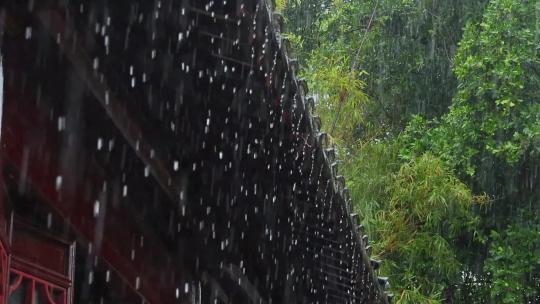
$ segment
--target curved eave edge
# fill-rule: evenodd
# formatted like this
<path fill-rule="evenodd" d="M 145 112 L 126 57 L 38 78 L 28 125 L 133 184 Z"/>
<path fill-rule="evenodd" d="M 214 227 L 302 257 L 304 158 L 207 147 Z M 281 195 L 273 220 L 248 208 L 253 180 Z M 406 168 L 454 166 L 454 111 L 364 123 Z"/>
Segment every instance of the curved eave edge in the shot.
<path fill-rule="evenodd" d="M 331 182 L 334 196 L 337 197 L 340 209 L 347 215 L 345 217 L 347 221 L 346 226 L 352 229 L 355 236 L 356 244 L 361 250 L 364 265 L 369 271 L 374 284 L 377 286 L 377 291 L 379 294 L 379 300 L 385 304 L 389 303 L 388 298 L 384 289 L 378 282 L 378 277 L 370 262 L 370 258 L 367 253 L 365 246 L 362 240 L 363 236 L 359 233 L 357 225 L 352 217 L 350 199 L 346 201 L 344 193 L 345 185 L 340 185 L 332 169 L 331 164 L 322 144 L 318 137 L 318 132 L 316 123 L 307 103 L 305 93 L 300 87 L 298 78 L 296 77 L 294 69 L 291 68 L 291 60 L 287 53 L 287 49 L 277 35 L 277 33 L 281 33 L 281 28 L 275 28 L 272 0 L 260 0 L 264 7 L 267 24 L 270 30 L 270 34 L 275 43 L 278 47 L 285 64 L 285 69 L 290 77 L 292 86 L 298 97 L 296 101 L 300 109 L 303 109 L 303 114 L 306 118 L 308 122 L 308 131 L 311 137 L 314 139 L 317 158 L 321 157 L 324 160 L 322 165 L 324 174 Z"/>

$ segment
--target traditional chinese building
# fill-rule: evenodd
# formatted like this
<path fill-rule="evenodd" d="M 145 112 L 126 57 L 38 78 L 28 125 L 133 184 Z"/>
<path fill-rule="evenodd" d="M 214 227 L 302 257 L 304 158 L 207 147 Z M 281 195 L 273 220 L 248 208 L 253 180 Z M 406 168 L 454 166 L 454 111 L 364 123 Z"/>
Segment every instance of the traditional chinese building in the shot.
<path fill-rule="evenodd" d="M 270 5 L 264 1 L 230 0 L 209 1 L 197 0 L 9 0 L 0 2 L 0 19 L 3 83 L 2 90 L 0 228 L 0 304 L 137 303 L 388 303 L 383 288 L 387 281 L 376 276 L 361 226 L 351 212 L 343 177 L 338 176 L 335 153 L 319 130 L 321 121 L 312 115 L 313 103 L 306 99 L 307 87 L 296 79 L 294 64 L 287 57 L 279 33 L 279 20 L 272 17 Z"/>

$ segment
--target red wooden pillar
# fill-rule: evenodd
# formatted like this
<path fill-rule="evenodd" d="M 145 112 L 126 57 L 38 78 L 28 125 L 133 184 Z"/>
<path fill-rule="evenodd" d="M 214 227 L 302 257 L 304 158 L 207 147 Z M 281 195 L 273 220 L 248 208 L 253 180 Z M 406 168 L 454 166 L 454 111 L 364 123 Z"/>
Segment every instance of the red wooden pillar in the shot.
<path fill-rule="evenodd" d="M 9 212 L 6 205 L 6 189 L 3 177 L 4 161 L 2 153 L 0 153 L 0 304 L 5 304 L 7 299 L 7 289 L 9 262 L 8 254 L 9 226 Z M 2 124 L 4 95 L 3 89 L 4 83 L 2 59 L 2 55 L 0 53 L 0 144 L 2 143 L 1 137 L 3 126 Z M 0 146 L 0 151 L 2 151 L 2 147 Z"/>

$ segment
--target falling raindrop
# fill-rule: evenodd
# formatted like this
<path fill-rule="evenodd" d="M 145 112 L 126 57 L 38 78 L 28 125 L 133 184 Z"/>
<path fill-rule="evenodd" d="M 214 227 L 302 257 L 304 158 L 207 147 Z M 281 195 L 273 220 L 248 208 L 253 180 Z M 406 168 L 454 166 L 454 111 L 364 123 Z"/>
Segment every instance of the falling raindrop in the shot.
<path fill-rule="evenodd" d="M 149 176 L 150 168 L 149 166 L 145 166 L 144 171 L 144 176 L 147 177 Z"/>
<path fill-rule="evenodd" d="M 140 278 L 141 277 L 137 276 L 135 282 L 135 289 L 138 290 L 140 289 Z"/>
<path fill-rule="evenodd" d="M 62 187 L 62 176 L 57 176 L 55 182 L 55 187 L 58 192 Z"/>
<path fill-rule="evenodd" d="M 58 120 L 57 125 L 58 131 L 64 131 L 66 126 L 66 124 L 65 117 L 61 116 L 57 118 L 59 119 Z"/>
<path fill-rule="evenodd" d="M 31 39 L 32 35 L 32 28 L 30 27 L 26 27 L 25 32 L 25 38 L 28 39 L 26 40 Z"/>
<path fill-rule="evenodd" d="M 100 203 L 97 199 L 94 203 L 93 208 L 93 213 L 94 217 L 98 217 L 98 216 L 100 212 Z"/>

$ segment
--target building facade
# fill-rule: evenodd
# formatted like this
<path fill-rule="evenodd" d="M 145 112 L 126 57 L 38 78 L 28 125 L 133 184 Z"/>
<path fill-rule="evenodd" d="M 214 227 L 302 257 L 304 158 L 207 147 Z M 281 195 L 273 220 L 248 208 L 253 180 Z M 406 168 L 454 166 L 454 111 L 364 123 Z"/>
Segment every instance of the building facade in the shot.
<path fill-rule="evenodd" d="M 313 104 L 307 97 L 307 87 L 296 79 L 294 62 L 288 59 L 279 31 L 279 19 L 272 16 L 269 2 L 261 1 L 138 0 L 100 1 L 69 0 L 13 1 L 0 3 L 3 86 L 2 91 L 0 229 L 0 304 L 145 303 L 387 303 L 384 278 L 377 278 L 358 219 L 351 215 L 347 189 L 337 171 L 335 152 L 320 129 L 320 121 L 312 115 Z"/>

